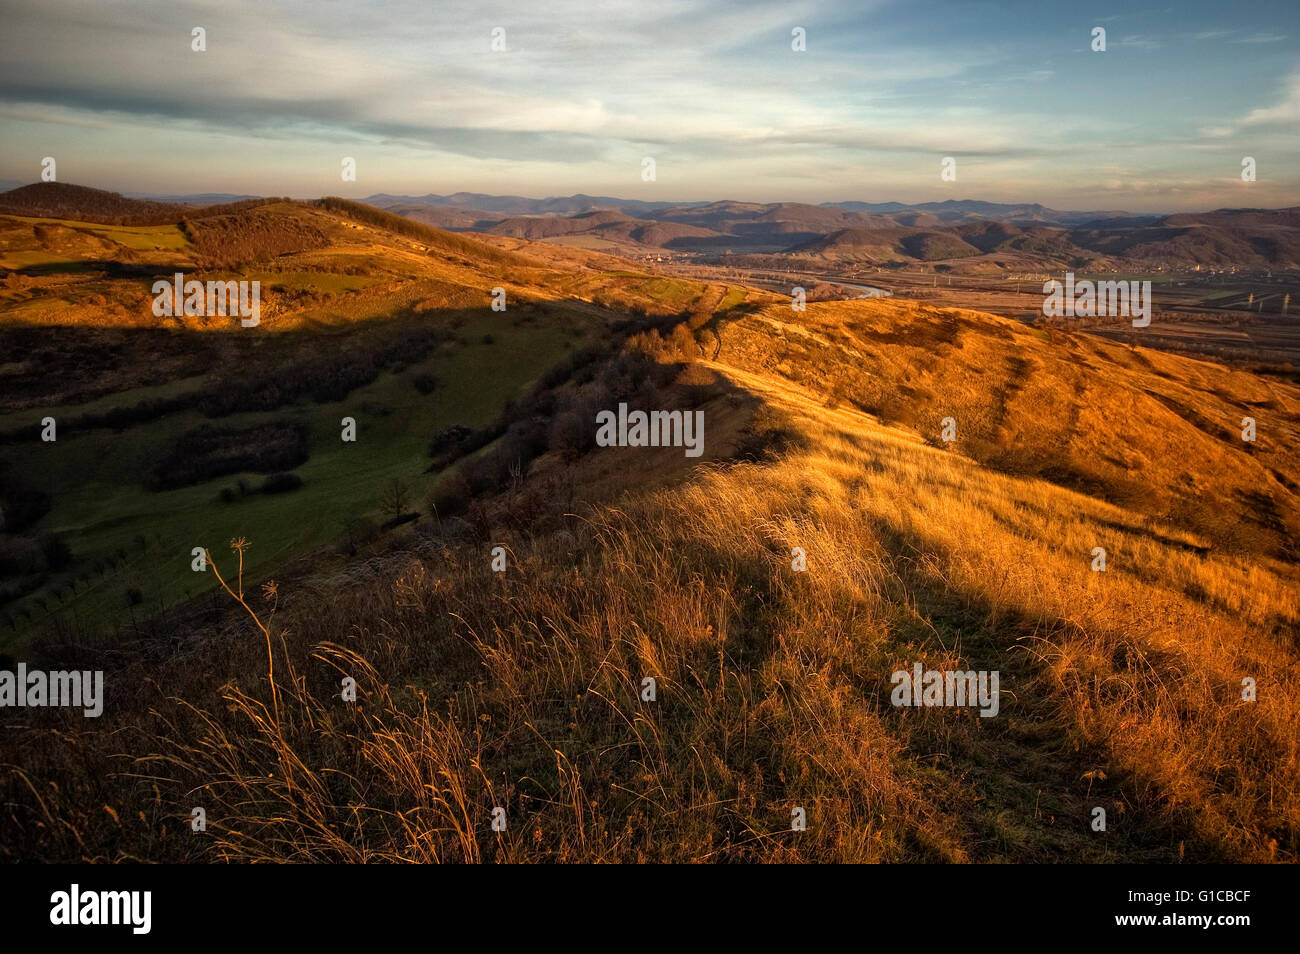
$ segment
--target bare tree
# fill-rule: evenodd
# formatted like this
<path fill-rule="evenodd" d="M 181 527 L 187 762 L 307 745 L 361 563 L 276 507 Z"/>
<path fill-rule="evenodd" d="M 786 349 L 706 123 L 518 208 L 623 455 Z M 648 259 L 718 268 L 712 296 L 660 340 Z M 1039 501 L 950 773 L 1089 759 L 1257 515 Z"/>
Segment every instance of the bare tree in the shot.
<path fill-rule="evenodd" d="M 405 511 L 409 498 L 410 490 L 407 484 L 399 478 L 393 478 L 386 484 L 381 497 L 381 505 L 385 513 L 393 517 L 401 516 Z"/>

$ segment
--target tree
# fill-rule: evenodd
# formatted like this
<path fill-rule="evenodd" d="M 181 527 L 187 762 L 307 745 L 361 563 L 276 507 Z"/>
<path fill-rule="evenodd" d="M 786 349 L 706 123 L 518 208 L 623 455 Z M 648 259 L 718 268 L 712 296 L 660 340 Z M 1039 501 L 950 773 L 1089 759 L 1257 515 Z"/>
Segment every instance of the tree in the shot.
<path fill-rule="evenodd" d="M 393 478 L 386 484 L 381 497 L 381 505 L 385 513 L 393 517 L 400 516 L 405 512 L 410 493 L 408 485 L 399 478 Z"/>

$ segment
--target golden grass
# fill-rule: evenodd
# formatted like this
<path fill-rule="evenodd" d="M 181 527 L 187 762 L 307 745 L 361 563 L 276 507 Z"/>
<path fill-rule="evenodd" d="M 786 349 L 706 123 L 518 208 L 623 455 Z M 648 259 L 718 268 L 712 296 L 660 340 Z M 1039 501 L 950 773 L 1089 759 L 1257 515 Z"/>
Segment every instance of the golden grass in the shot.
<path fill-rule="evenodd" d="M 1270 492 L 1274 522 L 1217 520 L 1215 514 L 1269 470 L 1294 473 L 1278 448 L 1238 449 L 1203 425 L 1247 400 L 1272 402 L 1273 441 L 1295 430 L 1295 390 L 1197 362 L 1137 353 L 1082 337 L 1046 344 L 1009 322 L 898 305 L 811 305 L 806 323 L 764 312 L 727 325 L 714 371 L 764 403 L 752 426 L 795 436 L 775 461 L 705 466 L 671 490 L 629 490 L 618 502 L 523 531 L 488 521 L 484 537 L 441 537 L 282 593 L 274 626 L 250 608 L 260 632 L 238 625 L 150 672 L 165 691 L 140 691 L 117 722 L 45 743 L 6 790 L 10 824 L 47 857 L 327 861 L 1294 861 L 1300 859 L 1296 562 L 1285 553 L 1292 512 L 1284 491 Z M 919 661 L 930 667 L 1001 671 L 1001 713 L 891 707 L 889 673 Z M 1043 479 L 1054 455 L 1094 474 L 1099 496 Z M 928 431 L 948 407 L 964 433 L 956 450 L 939 446 Z M 185 826 L 191 805 L 207 808 L 208 836 L 190 836 Z M 491 573 L 489 547 L 508 546 L 509 571 Z M 1169 409 L 1175 397 L 1203 420 L 1197 427 Z M 1094 806 L 1108 810 L 1107 832 L 1088 828 Z M 791 831 L 792 808 L 807 809 L 808 831 Z M 357 703 L 339 697 L 343 677 L 357 680 Z M 1106 547 L 1108 570 L 1091 570 L 1093 547 Z M 1258 701 L 1242 701 L 1242 678 L 1257 681 Z M 791 548 L 807 551 L 807 572 L 792 570 Z M 506 831 L 491 830 L 493 808 L 506 809 Z M 86 778 L 116 763 L 111 785 Z M 658 684 L 655 702 L 640 698 L 647 676 Z"/>

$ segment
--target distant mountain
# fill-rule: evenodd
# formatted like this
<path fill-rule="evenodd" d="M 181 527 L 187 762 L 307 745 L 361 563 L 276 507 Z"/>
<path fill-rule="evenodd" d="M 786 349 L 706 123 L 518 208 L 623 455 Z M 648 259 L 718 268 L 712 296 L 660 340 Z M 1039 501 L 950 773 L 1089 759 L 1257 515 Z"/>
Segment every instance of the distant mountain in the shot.
<path fill-rule="evenodd" d="M 1208 213 L 1203 216 L 1208 221 L 1195 221 L 1192 217 L 1172 216 L 1155 226 L 1112 229 L 1104 228 L 1076 229 L 1070 233 L 1071 242 L 1082 248 L 1131 260 L 1157 260 L 1187 264 L 1267 266 L 1300 266 L 1300 228 L 1277 224 L 1251 224 L 1249 217 L 1234 216 L 1226 217 L 1223 224 L 1216 224 L 1212 217 L 1220 213 Z M 1300 214 L 1300 209 L 1278 210 L 1278 219 L 1293 218 Z M 1261 217 L 1273 215 L 1260 210 Z"/>
<path fill-rule="evenodd" d="M 485 231 L 502 219 L 501 214 L 478 209 L 437 205 L 427 205 L 419 202 L 395 201 L 385 205 L 373 204 L 387 211 L 433 227 L 456 231 Z"/>
<path fill-rule="evenodd" d="M 449 231 L 483 232 L 535 241 L 563 242 L 633 256 L 655 250 L 702 256 L 759 256 L 840 263 L 887 264 L 978 260 L 979 267 L 1073 267 L 1151 264 L 1263 267 L 1300 267 L 1300 209 L 1227 209 L 1160 216 L 1136 216 L 1121 212 L 1060 212 L 1035 203 L 1014 205 L 964 199 L 908 206 L 898 203 L 753 203 L 732 201 L 665 203 L 582 195 L 536 199 L 462 192 L 446 196 L 370 196 L 368 204 L 401 217 Z M 275 200 L 210 193 L 142 199 L 66 183 L 36 183 L 0 193 L 0 214 L 61 218 L 115 224 L 157 224 L 241 212 Z"/>
<path fill-rule="evenodd" d="M 876 203 L 854 202 L 828 203 L 822 204 L 847 210 L 891 215 L 895 213 L 912 212 L 931 213 L 941 223 L 955 223 L 975 221 L 994 221 L 1018 224 L 1045 224 L 1067 226 L 1114 218 L 1130 217 L 1130 213 L 1119 211 L 1058 211 L 1036 203 L 1020 204 L 1007 204 L 965 199 L 904 205 L 896 202 Z"/>
<path fill-rule="evenodd" d="M 1189 226 L 1202 225 L 1231 228 L 1300 228 L 1300 207 L 1273 210 L 1257 209 L 1225 209 L 1201 213 L 1181 213 L 1168 216 L 1162 220 L 1163 224 L 1170 226 Z"/>
<path fill-rule="evenodd" d="M 234 203 L 259 198 L 261 197 L 249 194 L 213 193 L 174 195 L 128 192 L 122 194 L 129 198 L 141 199 L 172 204 L 190 206 L 204 206 Z"/>
<path fill-rule="evenodd" d="M 632 227 L 644 224 L 641 220 L 614 211 L 592 211 L 565 217 L 557 216 L 521 216 L 504 219 L 487 230 L 494 234 L 505 235 L 535 240 L 596 230 L 612 225 L 624 227 L 618 231 L 629 232 Z"/>
<path fill-rule="evenodd" d="M 554 214 L 567 215 L 585 212 L 607 210 L 635 216 L 639 213 L 657 211 L 669 208 L 707 204 L 695 203 L 652 202 L 580 194 L 566 197 L 535 199 L 518 196 L 501 196 L 463 192 L 448 195 L 403 196 L 387 194 L 375 194 L 360 201 L 386 209 L 394 205 L 417 206 L 441 206 L 501 213 L 505 215 L 539 215 Z"/>
<path fill-rule="evenodd" d="M 1118 218 L 1109 222 L 1094 220 L 1084 227 L 1020 226 L 991 221 L 965 223 L 945 229 L 846 229 L 788 249 L 785 254 L 793 257 L 871 264 L 958 259 L 976 255 L 995 256 L 1010 267 L 1037 263 L 1052 266 L 1131 263 L 1257 267 L 1300 267 L 1300 209 L 1276 210 L 1229 210 L 1143 219 Z"/>
<path fill-rule="evenodd" d="M 981 254 L 980 249 L 966 242 L 953 231 L 894 228 L 859 229 L 842 230 L 791 249 L 791 254 L 840 261 L 860 262 L 873 264 L 903 260 L 932 261 L 969 257 Z"/>
<path fill-rule="evenodd" d="M 708 202 L 654 202 L 581 194 L 541 199 L 462 192 L 446 195 L 407 196 L 378 193 L 362 201 L 387 209 L 400 205 L 410 208 L 437 206 L 497 214 L 497 218 L 537 215 L 569 215 L 593 211 L 613 211 L 640 218 L 691 220 L 691 224 L 704 223 L 712 229 L 723 220 L 761 219 L 769 214 L 788 215 L 822 229 L 872 224 L 868 219 L 835 221 L 833 217 L 839 214 L 891 217 L 905 216 L 890 223 L 918 227 L 986 220 L 1025 225 L 1074 226 L 1120 218 L 1132 218 L 1131 213 L 1120 211 L 1058 211 L 1036 203 L 1007 204 L 968 199 L 918 203 L 844 201 L 813 204 L 783 202 L 773 203 L 752 203 L 727 200 Z M 828 217 L 818 218 L 819 209 Z"/>
<path fill-rule="evenodd" d="M 866 264 L 952 261 L 982 257 L 992 266 L 1020 268 L 1157 263 L 1216 266 L 1281 267 L 1300 265 L 1300 210 L 1223 209 L 1210 212 L 1138 216 L 1122 211 L 1060 211 L 1035 203 L 1008 204 L 966 199 L 908 205 L 899 202 L 757 203 L 728 200 L 671 204 L 582 195 L 544 199 L 459 193 L 449 196 L 404 197 L 372 196 L 370 201 L 402 215 L 444 228 L 487 232 L 538 241 L 602 240 L 605 248 L 631 254 L 650 249 L 706 255 L 771 256 Z"/>
<path fill-rule="evenodd" d="M 1138 218 L 1121 211 L 1057 211 L 1036 203 L 1006 204 L 967 199 L 913 204 L 894 202 L 871 203 L 856 201 L 815 204 L 790 202 L 758 203 L 727 200 L 708 202 L 650 202 L 584 194 L 542 199 L 461 192 L 449 195 L 401 196 L 377 193 L 364 201 L 425 223 L 451 229 L 490 231 L 522 237 L 552 238 L 587 231 L 591 226 L 525 224 L 516 218 L 569 218 L 594 212 L 605 212 L 703 230 L 704 234 L 670 234 L 655 230 L 636 242 L 654 247 L 676 247 L 699 251 L 726 247 L 736 252 L 779 251 L 824 238 L 842 229 L 879 228 L 929 229 L 998 221 L 1024 227 L 1101 227 L 1110 222 L 1138 222 Z M 1159 215 L 1141 218 L 1144 224 L 1159 221 Z"/>
<path fill-rule="evenodd" d="M 585 235 L 616 246 L 628 246 L 627 252 L 635 252 L 638 245 L 650 248 L 711 247 L 716 243 L 728 244 L 732 237 L 708 229 L 682 223 L 649 221 L 610 211 L 597 211 L 568 216 L 524 216 L 510 217 L 492 225 L 485 230 L 493 234 L 512 236 L 536 241 L 568 236 Z"/>

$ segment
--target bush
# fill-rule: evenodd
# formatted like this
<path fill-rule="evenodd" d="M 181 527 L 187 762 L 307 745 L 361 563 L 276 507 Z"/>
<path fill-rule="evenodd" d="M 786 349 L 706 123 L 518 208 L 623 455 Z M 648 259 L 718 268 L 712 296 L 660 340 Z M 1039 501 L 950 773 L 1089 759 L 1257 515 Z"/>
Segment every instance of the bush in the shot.
<path fill-rule="evenodd" d="M 453 473 L 444 477 L 426 498 L 426 507 L 429 513 L 436 518 L 446 518 L 464 513 L 473 497 L 468 483 L 460 473 Z"/>
<path fill-rule="evenodd" d="M 198 399 L 199 409 L 210 418 L 245 411 L 271 410 L 309 396 L 318 403 L 341 400 L 355 389 L 371 382 L 386 368 L 405 367 L 412 361 L 422 359 L 450 336 L 442 330 L 422 329 L 394 336 L 367 349 L 355 345 L 337 354 L 306 359 L 258 373 L 246 373 L 225 380 L 203 392 Z"/>
<path fill-rule="evenodd" d="M 346 538 L 346 550 L 354 556 L 358 548 L 374 540 L 378 533 L 378 529 L 374 521 L 367 517 L 362 516 L 351 519 L 345 526 Z"/>
<path fill-rule="evenodd" d="M 442 430 L 431 439 L 428 446 L 428 452 L 431 457 L 436 457 L 440 455 L 458 450 L 470 437 L 472 433 L 471 429 L 461 424 L 454 424 Z"/>
<path fill-rule="evenodd" d="M 305 462 L 308 458 L 306 425 L 297 421 L 273 421 L 250 428 L 226 428 L 204 425 L 181 435 L 168 454 L 145 475 L 145 486 L 152 490 L 172 489 L 204 482 L 218 476 L 244 471 L 273 472 L 295 467 Z M 239 483 L 241 495 L 248 493 L 242 478 Z"/>
<path fill-rule="evenodd" d="M 572 461 L 594 447 L 596 434 L 595 413 L 583 405 L 568 410 L 558 415 L 551 424 L 549 440 L 551 448 L 563 456 L 565 460 Z"/>
<path fill-rule="evenodd" d="M 418 392 L 423 395 L 427 395 L 433 392 L 438 386 L 440 382 L 437 377 L 429 373 L 421 373 L 414 376 L 412 380 L 413 385 Z"/>
<path fill-rule="evenodd" d="M 500 452 L 510 461 L 517 461 L 525 466 L 535 458 L 547 450 L 549 444 L 547 423 L 544 418 L 537 417 L 518 421 L 511 425 L 502 441 Z"/>
<path fill-rule="evenodd" d="M 297 474 L 289 472 L 283 472 L 268 475 L 263 482 L 261 488 L 262 494 L 274 494 L 292 491 L 301 488 L 303 481 Z"/>
<path fill-rule="evenodd" d="M 460 472 L 473 495 L 495 492 L 503 488 L 509 476 L 509 461 L 498 449 L 494 450 L 466 460 L 461 466 Z"/>

